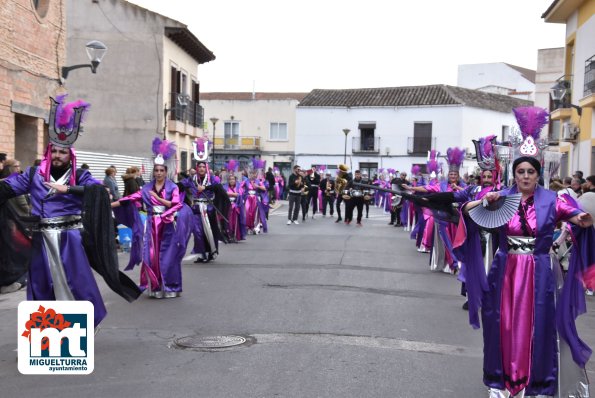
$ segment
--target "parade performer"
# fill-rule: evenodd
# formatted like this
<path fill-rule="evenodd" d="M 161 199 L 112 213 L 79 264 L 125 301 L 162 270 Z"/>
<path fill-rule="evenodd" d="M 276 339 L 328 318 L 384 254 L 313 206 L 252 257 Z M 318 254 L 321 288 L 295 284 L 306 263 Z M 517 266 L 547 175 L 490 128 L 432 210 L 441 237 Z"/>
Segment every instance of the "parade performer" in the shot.
<path fill-rule="evenodd" d="M 469 319 L 474 328 L 479 328 L 478 310 L 481 306 L 484 347 L 484 382 L 490 389 L 490 397 L 525 396 L 589 397 L 588 384 L 584 368 L 592 351 L 578 338 L 574 319 L 586 310 L 581 274 L 595 262 L 595 248 L 591 216 L 559 199 L 555 193 L 538 185 L 541 169 L 538 140 L 541 127 L 547 123 L 548 111 L 534 106 L 514 109 L 523 137 L 511 139 L 518 149 L 518 156 L 513 163 L 514 186 L 507 190 L 487 193 L 484 199 L 492 203 L 502 196 L 520 193 L 521 197 L 517 212 L 499 228 L 499 248 L 486 279 L 478 234 L 468 233 L 466 238 L 474 241 L 473 257 L 467 261 L 465 269 L 469 301 Z M 559 266 L 550 254 L 556 223 L 562 220 L 575 224 L 570 268 L 560 293 L 557 288 L 563 283 Z M 482 204 L 480 199 L 465 205 L 465 212 Z M 587 286 L 592 285 L 592 279 L 587 278 Z"/>
<path fill-rule="evenodd" d="M 72 146 L 78 137 L 83 115 L 90 105 L 82 101 L 65 103 L 66 94 L 51 100 L 49 123 L 49 143 L 40 166 L 28 168 L 25 173 L 12 175 L 0 183 L 0 206 L 4 208 L 4 202 L 10 198 L 29 193 L 31 202 L 31 214 L 35 217 L 30 251 L 31 259 L 27 289 L 27 300 L 87 300 L 93 303 L 96 327 L 106 315 L 107 311 L 93 275 L 92 269 L 102 276 L 110 288 L 128 301 L 134 301 L 141 293 L 134 282 L 119 271 L 112 217 L 108 192 L 87 170 L 77 169 L 75 150 Z M 20 245 L 13 247 L 3 247 L 0 256 L 10 256 L 9 250 L 13 250 Z"/>
<path fill-rule="evenodd" d="M 312 166 L 310 172 L 306 178 L 306 183 L 308 186 L 308 196 L 307 198 L 309 206 L 311 203 L 312 209 L 312 219 L 314 219 L 319 206 L 319 199 L 318 195 L 319 191 L 319 186 L 321 181 L 321 177 L 317 170 L 316 166 Z"/>
<path fill-rule="evenodd" d="M 193 155 L 196 162 L 196 174 L 185 179 L 180 183 L 184 190 L 186 203 L 191 205 L 194 216 L 193 228 L 194 244 L 192 254 L 198 255 L 194 263 L 213 261 L 217 256 L 219 241 L 228 242 L 228 223 L 227 216 L 231 205 L 228 195 L 220 183 L 218 178 L 211 173 L 208 166 L 208 160 L 212 143 L 205 137 L 199 137 L 193 143 Z"/>
<path fill-rule="evenodd" d="M 342 221 L 341 210 L 341 204 L 343 201 L 343 195 L 346 193 L 344 192 L 350 179 L 348 173 L 349 169 L 347 165 L 340 164 L 337 171 L 337 175 L 335 179 L 336 204 L 336 208 L 338 217 L 335 222 L 338 223 Z"/>
<path fill-rule="evenodd" d="M 249 234 L 259 234 L 261 231 L 265 233 L 268 232 L 267 218 L 268 206 L 268 202 L 266 198 L 267 187 L 264 181 L 258 178 L 258 170 L 265 168 L 265 161 L 257 159 L 253 159 L 253 168 L 249 173 L 249 178 L 242 183 L 241 190 L 245 206 L 246 222 L 246 226 Z"/>
<path fill-rule="evenodd" d="M 321 211 L 324 217 L 326 217 L 327 205 L 328 205 L 331 218 L 334 213 L 334 202 L 336 194 L 335 189 L 335 182 L 331 178 L 331 174 L 328 170 L 325 174 L 325 178 L 321 181 L 320 186 L 320 190 L 322 193 L 322 202 Z"/>
<path fill-rule="evenodd" d="M 121 223 L 132 228 L 133 232 L 130 261 L 127 270 L 131 269 L 139 263 L 141 264 L 140 277 L 140 289 L 148 291 L 149 297 L 156 298 L 172 298 L 180 296 L 182 291 L 182 280 L 181 263 L 184 256 L 192 227 L 192 217 L 190 209 L 184 205 L 177 185 L 167 177 L 171 169 L 175 169 L 175 159 L 176 147 L 172 142 L 155 138 L 152 144 L 152 150 L 154 155 L 153 180 L 134 193 L 112 203 L 116 217 Z M 137 211 L 137 203 L 142 203 L 147 210 L 148 215 L 143 235 L 143 226 Z"/>
<path fill-rule="evenodd" d="M 274 170 L 275 180 L 275 197 L 277 201 L 283 199 L 285 186 L 285 181 L 278 167 L 274 167 L 273 170 Z"/>
<path fill-rule="evenodd" d="M 354 208 L 357 208 L 357 226 L 361 228 L 362 222 L 361 224 L 364 203 L 363 192 L 360 187 L 354 186 L 354 183 L 362 183 L 362 176 L 360 170 L 356 170 L 353 180 L 349 181 L 346 188 L 349 193 L 343 196 L 346 203 L 345 220 L 345 224 L 348 225 L 352 222 Z"/>
<path fill-rule="evenodd" d="M 228 172 L 227 183 L 223 186 L 229 197 L 231 204 L 230 209 L 228 214 L 230 237 L 237 242 L 241 240 L 245 240 L 247 234 L 245 209 L 239 183 L 237 183 L 237 178 L 235 173 L 237 173 L 238 163 L 234 159 L 228 161 L 226 167 Z"/>
<path fill-rule="evenodd" d="M 416 226 L 412 232 L 411 236 L 416 238 L 416 244 L 418 252 L 426 253 L 430 253 L 430 249 L 433 247 L 434 231 L 434 219 L 432 211 L 427 208 L 420 208 L 421 216 L 418 216 L 418 220 Z M 426 165 L 426 169 L 429 174 L 428 184 L 424 185 L 411 186 L 406 184 L 402 185 L 403 188 L 416 193 L 421 193 L 436 192 L 436 187 L 439 183 L 437 176 L 441 173 L 441 168 L 438 162 L 439 152 L 432 150 L 428 154 L 428 160 Z"/>

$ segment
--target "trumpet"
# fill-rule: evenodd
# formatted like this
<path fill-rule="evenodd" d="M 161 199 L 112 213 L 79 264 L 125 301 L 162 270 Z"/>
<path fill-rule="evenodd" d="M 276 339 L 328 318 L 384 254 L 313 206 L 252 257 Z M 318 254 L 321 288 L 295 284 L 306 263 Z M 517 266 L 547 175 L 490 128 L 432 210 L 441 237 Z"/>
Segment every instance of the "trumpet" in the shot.
<path fill-rule="evenodd" d="M 325 191 L 325 196 L 331 196 L 332 194 L 331 189 L 332 191 L 332 185 L 329 179 L 327 179 Z"/>

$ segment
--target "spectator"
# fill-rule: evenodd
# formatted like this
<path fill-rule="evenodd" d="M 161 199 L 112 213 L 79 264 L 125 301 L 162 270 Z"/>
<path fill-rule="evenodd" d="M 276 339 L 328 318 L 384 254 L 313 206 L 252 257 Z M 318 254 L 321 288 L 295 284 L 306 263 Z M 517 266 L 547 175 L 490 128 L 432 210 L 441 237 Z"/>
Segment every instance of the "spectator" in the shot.
<path fill-rule="evenodd" d="M 585 183 L 586 180 L 583 177 L 583 172 L 579 170 L 577 170 L 573 175 L 572 177 L 576 178 L 580 181 L 580 185 L 581 184 Z"/>
<path fill-rule="evenodd" d="M 116 174 L 116 170 L 115 167 L 108 167 L 105 171 L 105 177 L 103 181 L 103 185 L 107 187 L 109 190 L 112 202 L 120 199 L 119 189 L 115 178 Z"/>
<path fill-rule="evenodd" d="M 570 187 L 576 194 L 577 198 L 578 197 L 582 194 L 582 186 L 581 188 L 582 183 L 580 179 L 575 177 L 575 178 L 572 179 Z"/>
<path fill-rule="evenodd" d="M 140 188 L 138 185 L 136 178 L 137 176 L 137 167 L 130 167 L 126 169 L 126 173 L 123 175 L 121 177 L 124 182 L 124 196 L 128 196 L 138 191 Z"/>
<path fill-rule="evenodd" d="M 141 189 L 145 184 L 145 182 L 142 176 L 141 169 L 135 166 L 134 168 L 136 169 L 136 181 L 138 185 L 139 189 Z"/>
<path fill-rule="evenodd" d="M 3 168 L 4 162 L 5 162 L 7 158 L 7 154 L 5 153 L 0 153 L 0 172 Z"/>
<path fill-rule="evenodd" d="M 586 178 L 584 193 L 578 198 L 579 205 L 580 204 L 584 211 L 588 212 L 591 216 L 595 216 L 595 175 L 591 175 Z"/>

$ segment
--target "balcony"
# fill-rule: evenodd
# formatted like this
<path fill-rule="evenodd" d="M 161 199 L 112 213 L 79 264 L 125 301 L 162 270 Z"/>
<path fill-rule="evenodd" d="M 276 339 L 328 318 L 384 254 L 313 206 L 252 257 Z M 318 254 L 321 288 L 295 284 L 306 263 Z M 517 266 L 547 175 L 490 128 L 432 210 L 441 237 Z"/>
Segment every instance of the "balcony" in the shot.
<path fill-rule="evenodd" d="M 428 151 L 436 148 L 436 137 L 408 137 L 407 153 L 410 155 L 426 156 Z"/>
<path fill-rule="evenodd" d="M 584 88 L 583 97 L 586 97 L 595 94 L 595 55 L 590 58 L 586 60 L 585 65 Z"/>
<path fill-rule="evenodd" d="M 380 151 L 380 137 L 375 137 L 372 136 L 368 137 L 352 137 L 352 153 L 367 154 L 378 154 Z"/>
<path fill-rule="evenodd" d="M 181 99 L 183 95 L 178 93 L 170 93 L 170 104 L 175 104 L 170 114 L 170 119 L 184 123 L 188 123 L 194 127 L 202 128 L 204 121 L 204 110 L 202 106 L 195 102 L 188 99 L 184 99 L 185 107 L 181 103 Z"/>
<path fill-rule="evenodd" d="M 215 137 L 215 150 L 228 150 L 251 151 L 256 151 L 260 150 L 260 137 L 256 136 L 244 136 L 240 137 Z"/>

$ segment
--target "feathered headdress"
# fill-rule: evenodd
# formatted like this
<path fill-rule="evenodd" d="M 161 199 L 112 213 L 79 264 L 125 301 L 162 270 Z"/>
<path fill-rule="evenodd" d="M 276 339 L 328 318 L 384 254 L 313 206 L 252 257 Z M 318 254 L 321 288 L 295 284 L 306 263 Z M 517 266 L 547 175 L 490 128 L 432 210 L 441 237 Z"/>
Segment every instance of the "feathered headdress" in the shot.
<path fill-rule="evenodd" d="M 253 158 L 252 159 L 252 165 L 254 170 L 264 170 L 266 167 L 266 161 L 261 159 Z"/>
<path fill-rule="evenodd" d="M 428 152 L 427 171 L 427 172 L 431 174 L 433 173 L 434 177 L 440 173 L 440 167 L 437 159 L 438 159 L 439 154 L 436 150 L 432 150 Z"/>
<path fill-rule="evenodd" d="M 226 162 L 226 168 L 229 173 L 233 173 L 238 171 L 239 167 L 239 165 L 238 161 L 234 159 L 231 159 Z"/>
<path fill-rule="evenodd" d="M 491 135 L 489 136 L 480 138 L 479 140 L 472 140 L 474 144 L 477 158 L 477 162 L 481 170 L 492 170 L 496 169 L 496 163 L 497 163 L 495 147 L 496 143 L 496 135 Z"/>
<path fill-rule="evenodd" d="M 80 100 L 68 103 L 64 102 L 68 94 L 64 94 L 56 97 L 56 99 L 50 98 L 51 104 L 49 120 L 49 139 L 52 144 L 62 147 L 71 147 L 77 139 L 83 118 L 86 112 L 89 108 L 90 104 L 84 101 Z"/>
<path fill-rule="evenodd" d="M 464 160 L 465 156 L 465 150 L 457 147 L 452 147 L 447 149 L 446 160 L 449 168 L 449 172 L 459 172 L 461 166 Z"/>
<path fill-rule="evenodd" d="M 158 137 L 155 137 L 152 143 L 152 151 L 155 156 L 154 163 L 156 165 L 164 165 L 167 167 L 166 163 L 173 158 L 176 153 L 176 147 L 175 143 L 167 140 L 162 140 Z"/>
<path fill-rule="evenodd" d="M 548 118 L 549 114 L 547 110 L 539 107 L 521 107 L 513 109 L 515 116 L 521 132 L 521 137 L 512 137 L 511 141 L 516 150 L 518 156 L 526 156 L 539 157 L 541 150 L 548 146 L 540 138 L 540 132 L 544 125 L 548 123 Z"/>
<path fill-rule="evenodd" d="M 412 176 L 416 176 L 419 175 L 420 171 L 421 171 L 421 167 L 418 165 L 413 165 L 411 169 L 411 172 Z"/>

